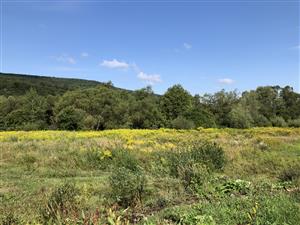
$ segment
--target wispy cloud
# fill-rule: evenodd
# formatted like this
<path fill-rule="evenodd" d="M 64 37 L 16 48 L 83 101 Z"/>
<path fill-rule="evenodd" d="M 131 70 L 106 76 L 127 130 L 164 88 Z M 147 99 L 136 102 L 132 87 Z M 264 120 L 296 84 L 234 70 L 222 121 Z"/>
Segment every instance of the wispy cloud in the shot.
<path fill-rule="evenodd" d="M 229 85 L 234 83 L 235 81 L 233 79 L 227 78 L 223 78 L 218 80 L 219 83 Z"/>
<path fill-rule="evenodd" d="M 300 50 L 300 44 L 298 45 L 294 45 L 296 46 L 289 47 L 289 50 Z"/>
<path fill-rule="evenodd" d="M 147 74 L 143 72 L 139 72 L 137 76 L 139 79 L 144 81 L 148 84 L 154 85 L 153 84 L 162 82 L 161 78 L 159 74 Z"/>
<path fill-rule="evenodd" d="M 184 43 L 183 46 L 186 50 L 190 50 L 192 47 L 192 45 L 188 43 Z"/>
<path fill-rule="evenodd" d="M 128 69 L 132 71 L 137 74 L 137 78 L 142 81 L 148 84 L 152 85 L 162 82 L 162 80 L 160 74 L 155 74 L 157 73 L 150 74 L 143 72 L 143 70 L 135 63 L 128 63 L 124 61 L 120 61 L 115 59 L 111 60 L 103 60 L 101 64 L 99 65 L 112 69 Z"/>
<path fill-rule="evenodd" d="M 106 67 L 112 69 L 128 69 L 130 65 L 127 63 L 123 61 L 119 61 L 119 60 L 114 59 L 112 60 L 103 60 L 101 64 L 100 65 L 104 67 Z"/>
<path fill-rule="evenodd" d="M 59 56 L 54 58 L 59 62 L 71 64 L 76 64 L 76 60 L 72 57 L 67 54 L 62 54 Z"/>
<path fill-rule="evenodd" d="M 81 54 L 81 58 L 82 57 L 84 58 L 89 57 L 89 53 L 85 52 L 82 52 Z"/>

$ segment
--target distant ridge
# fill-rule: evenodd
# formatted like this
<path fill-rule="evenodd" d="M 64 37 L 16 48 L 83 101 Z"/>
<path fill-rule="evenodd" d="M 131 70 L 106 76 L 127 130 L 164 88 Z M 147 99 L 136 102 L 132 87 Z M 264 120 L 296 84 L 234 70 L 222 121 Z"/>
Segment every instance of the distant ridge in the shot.
<path fill-rule="evenodd" d="M 88 80 L 71 78 L 63 78 L 46 76 L 32 75 L 23 74 L 5 73 L 0 73 L 0 95 L 11 96 L 18 95 L 22 95 L 32 88 L 36 90 L 40 95 L 60 95 L 66 92 L 66 91 L 84 88 L 88 88 L 98 86 L 107 86 L 110 84 L 106 83 L 92 80 Z M 112 88 L 127 91 L 127 90 L 111 86 Z"/>

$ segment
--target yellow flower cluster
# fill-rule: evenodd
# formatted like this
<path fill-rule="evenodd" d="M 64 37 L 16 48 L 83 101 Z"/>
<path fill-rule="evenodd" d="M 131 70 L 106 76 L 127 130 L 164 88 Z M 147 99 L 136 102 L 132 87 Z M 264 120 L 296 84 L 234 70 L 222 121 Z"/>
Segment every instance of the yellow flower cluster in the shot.
<path fill-rule="evenodd" d="M 203 140 L 224 142 L 233 136 L 255 137 L 268 139 L 278 136 L 300 136 L 300 128 L 273 128 L 254 128 L 241 130 L 225 128 L 226 129 L 208 128 L 209 129 L 200 128 L 196 130 L 178 130 L 170 129 L 148 130 L 136 130 L 124 129 L 100 131 L 31 131 L 10 131 L 0 132 L 0 142 L 35 141 L 60 140 L 73 140 L 88 139 L 95 140 L 102 149 L 107 149 L 101 157 L 111 157 L 111 153 L 109 149 L 114 149 L 119 147 L 130 150 L 139 150 L 149 152 L 156 150 L 171 150 L 176 148 L 177 146 L 195 141 Z M 85 148 L 79 146 L 79 151 L 85 151 Z"/>

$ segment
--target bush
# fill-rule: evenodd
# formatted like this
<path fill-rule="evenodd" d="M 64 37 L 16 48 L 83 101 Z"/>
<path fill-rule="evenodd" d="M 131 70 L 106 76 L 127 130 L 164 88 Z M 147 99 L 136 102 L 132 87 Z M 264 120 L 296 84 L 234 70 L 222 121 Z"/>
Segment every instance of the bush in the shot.
<path fill-rule="evenodd" d="M 279 176 L 280 181 L 284 182 L 288 181 L 292 181 L 296 180 L 300 178 L 300 166 L 291 166 L 291 167 L 284 169 Z"/>
<path fill-rule="evenodd" d="M 224 167 L 226 161 L 225 156 L 225 154 L 222 148 L 215 143 L 199 143 L 197 142 L 191 145 L 191 150 L 186 152 L 188 153 L 186 154 L 190 154 L 193 159 L 197 162 L 200 162 L 205 164 L 211 168 L 211 169 L 215 169 L 220 170 Z"/>
<path fill-rule="evenodd" d="M 272 118 L 271 117 L 271 122 L 274 127 L 286 127 L 287 125 L 286 121 L 281 117 L 277 116 L 276 116 Z"/>
<path fill-rule="evenodd" d="M 135 172 L 139 171 L 140 167 L 139 166 L 139 162 L 138 160 L 130 151 L 122 149 L 119 149 L 112 152 L 113 163 L 113 167 L 116 168 L 125 168 Z"/>
<path fill-rule="evenodd" d="M 228 116 L 229 123 L 230 127 L 237 128 L 248 128 L 252 126 L 253 122 L 251 115 L 248 110 L 244 109 L 243 107 L 238 105 L 231 110 Z"/>
<path fill-rule="evenodd" d="M 201 107 L 194 107 L 191 109 L 186 113 L 185 112 L 185 116 L 188 120 L 193 121 L 196 127 L 203 127 L 205 128 L 216 127 L 216 125 L 215 116 L 209 111 Z"/>
<path fill-rule="evenodd" d="M 206 143 L 196 142 L 192 144 L 187 148 L 184 148 L 176 152 L 173 151 L 166 153 L 167 164 L 168 164 L 171 176 L 178 177 L 179 175 L 179 170 L 182 170 L 183 167 L 188 167 L 194 164 L 204 164 L 208 169 L 215 170 L 221 170 L 225 164 L 226 160 L 225 159 L 225 155 L 223 149 L 215 143 Z"/>
<path fill-rule="evenodd" d="M 146 178 L 142 171 L 133 171 L 123 167 L 116 169 L 116 171 L 112 173 L 109 179 L 110 186 L 111 190 L 111 196 L 120 206 L 124 207 L 135 206 L 141 203 L 146 194 Z"/>
<path fill-rule="evenodd" d="M 272 126 L 271 122 L 264 116 L 261 114 L 255 114 L 254 116 L 253 114 L 254 124 L 255 126 L 260 127 L 267 127 Z"/>
<path fill-rule="evenodd" d="M 76 185 L 69 183 L 67 183 L 55 189 L 52 193 L 46 205 L 41 211 L 42 217 L 44 221 L 49 222 L 56 222 L 64 219 L 65 218 L 73 212 L 76 208 L 76 197 L 79 193 L 79 190 L 74 186 Z"/>
<path fill-rule="evenodd" d="M 195 126 L 193 122 L 193 121 L 188 120 L 185 118 L 181 116 L 178 117 L 171 122 L 171 127 L 175 129 L 191 129 L 195 128 Z"/>
<path fill-rule="evenodd" d="M 190 190 L 193 192 L 198 190 L 207 180 L 209 176 L 209 173 L 207 169 L 204 165 L 198 163 L 194 164 L 181 165 L 178 169 L 179 177 L 182 181 L 185 188 Z"/>
<path fill-rule="evenodd" d="M 217 187 L 217 191 L 222 193 L 223 194 L 240 194 L 245 195 L 249 193 L 251 184 L 250 182 L 238 179 L 236 180 L 231 180 L 224 183 L 221 186 Z"/>
<path fill-rule="evenodd" d="M 84 117 L 85 119 L 85 113 L 83 110 L 75 108 L 76 107 L 71 106 L 67 106 L 67 107 L 61 110 L 56 116 L 56 121 L 59 129 L 66 130 L 78 130 L 82 129 L 82 121 Z"/>
<path fill-rule="evenodd" d="M 295 127 L 299 128 L 300 126 L 300 118 L 292 120 L 290 120 L 288 122 L 289 127 Z"/>

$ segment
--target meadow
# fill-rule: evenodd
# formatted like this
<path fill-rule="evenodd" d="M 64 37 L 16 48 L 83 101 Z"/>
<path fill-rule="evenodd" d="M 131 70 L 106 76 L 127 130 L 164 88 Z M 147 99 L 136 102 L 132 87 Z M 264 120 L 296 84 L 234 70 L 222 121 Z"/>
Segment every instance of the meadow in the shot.
<path fill-rule="evenodd" d="M 1 197 L 0 216 L 1 224 L 165 224 L 195 224 L 200 225 L 231 224 L 300 224 L 300 128 L 264 128 L 234 129 L 200 128 L 195 130 L 176 130 L 170 129 L 148 130 L 131 130 L 127 129 L 98 131 L 13 131 L 0 132 L 1 173 L 0 199 Z"/>

